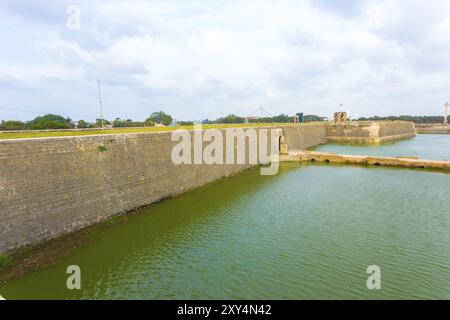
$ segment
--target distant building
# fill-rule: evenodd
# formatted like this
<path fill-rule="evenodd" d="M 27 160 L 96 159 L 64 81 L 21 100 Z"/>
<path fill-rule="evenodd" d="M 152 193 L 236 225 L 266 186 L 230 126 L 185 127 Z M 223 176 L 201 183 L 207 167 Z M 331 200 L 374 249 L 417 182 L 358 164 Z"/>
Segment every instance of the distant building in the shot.
<path fill-rule="evenodd" d="M 294 117 L 294 123 L 304 123 L 304 114 L 302 113 L 297 113 Z"/>
<path fill-rule="evenodd" d="M 346 112 L 335 112 L 334 115 L 334 123 L 339 124 L 346 124 L 348 120 L 348 117 Z"/>

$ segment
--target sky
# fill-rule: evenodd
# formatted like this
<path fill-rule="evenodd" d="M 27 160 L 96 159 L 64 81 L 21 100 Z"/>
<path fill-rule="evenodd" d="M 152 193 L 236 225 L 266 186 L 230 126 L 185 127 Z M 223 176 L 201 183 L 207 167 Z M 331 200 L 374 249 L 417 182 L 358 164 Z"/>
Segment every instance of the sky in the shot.
<path fill-rule="evenodd" d="M 163 110 L 179 120 L 213 119 L 229 114 L 251 116 L 261 105 L 270 115 L 304 113 L 331 117 L 334 111 L 347 111 L 352 117 L 398 115 L 443 115 L 444 103 L 450 99 L 450 0 L 394 0 L 390 1 L 370 0 L 237 0 L 172 1 L 116 0 L 103 1 L 97 0 L 0 0 L 0 120 L 29 120 L 39 115 L 51 113 L 92 121 L 99 116 L 97 79 L 101 82 L 104 118 L 111 119 L 118 117 L 144 121 L 152 112 Z"/>

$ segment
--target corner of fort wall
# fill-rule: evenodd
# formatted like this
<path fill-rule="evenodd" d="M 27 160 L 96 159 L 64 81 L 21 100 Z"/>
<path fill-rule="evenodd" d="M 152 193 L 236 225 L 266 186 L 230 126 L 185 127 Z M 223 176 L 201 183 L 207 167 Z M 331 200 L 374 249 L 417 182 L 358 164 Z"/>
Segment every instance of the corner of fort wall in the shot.
<path fill-rule="evenodd" d="M 97 223 L 115 215 L 135 209 L 207 184 L 218 179 L 236 174 L 256 165 L 252 164 L 176 165 L 171 161 L 171 152 L 174 144 L 171 140 L 171 132 L 144 133 L 8 140 L 0 140 L 0 252 L 13 251 L 25 245 L 34 244 L 66 234 Z M 325 140 L 325 127 L 312 125 L 304 129 L 301 125 L 286 129 L 288 139 L 293 146 L 307 148 Z"/>
<path fill-rule="evenodd" d="M 0 252 L 13 251 L 23 246 L 37 243 L 67 234 L 107 219 L 112 216 L 135 209 L 207 184 L 216 180 L 236 174 L 256 165 L 253 164 L 175 165 L 171 160 L 172 147 L 171 132 L 143 133 L 8 140 L 0 140 Z M 359 127 L 337 126 L 329 124 L 318 123 L 314 124 L 280 126 L 289 150 L 307 149 L 334 139 L 339 139 L 352 142 L 373 139 L 378 135 L 377 141 L 410 137 L 415 135 L 414 125 L 407 123 L 388 123 L 375 126 L 365 124 Z"/>
<path fill-rule="evenodd" d="M 326 136 L 329 141 L 356 143 L 379 143 L 415 137 L 416 133 L 414 123 L 402 121 L 374 121 L 370 122 L 358 122 L 341 125 L 335 124 L 330 124 L 326 126 Z"/>

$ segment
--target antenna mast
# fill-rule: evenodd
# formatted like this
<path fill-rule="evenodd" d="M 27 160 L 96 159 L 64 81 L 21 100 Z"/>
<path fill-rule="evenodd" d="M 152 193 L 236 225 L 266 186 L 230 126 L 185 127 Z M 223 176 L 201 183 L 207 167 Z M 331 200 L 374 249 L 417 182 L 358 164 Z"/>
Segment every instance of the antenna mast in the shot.
<path fill-rule="evenodd" d="M 103 118 L 102 102 L 101 97 L 100 80 L 98 80 L 98 92 L 99 98 L 100 114 L 101 125 L 102 129 L 104 127 Z"/>

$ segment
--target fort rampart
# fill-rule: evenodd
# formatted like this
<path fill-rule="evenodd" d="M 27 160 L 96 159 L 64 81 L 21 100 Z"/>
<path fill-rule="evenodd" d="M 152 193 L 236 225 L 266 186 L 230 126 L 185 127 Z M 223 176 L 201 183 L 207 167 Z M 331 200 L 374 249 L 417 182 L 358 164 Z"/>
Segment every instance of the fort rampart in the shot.
<path fill-rule="evenodd" d="M 12 251 L 26 245 L 37 243 L 66 234 L 97 223 L 115 215 L 135 209 L 207 184 L 216 180 L 236 174 L 257 164 L 216 164 L 176 165 L 171 160 L 171 152 L 174 144 L 171 140 L 171 132 L 140 133 L 48 138 L 0 140 L 0 252 Z M 290 150 L 309 148 L 326 142 L 328 134 L 334 141 L 340 134 L 344 140 L 355 137 L 358 142 L 365 139 L 370 142 L 410 137 L 415 135 L 414 126 L 406 123 L 391 125 L 380 125 L 375 128 L 365 126 L 352 130 L 327 124 L 318 123 L 293 126 L 282 126 L 284 138 Z M 376 139 L 376 133 L 382 136 Z"/>

